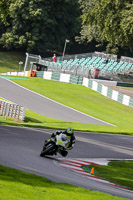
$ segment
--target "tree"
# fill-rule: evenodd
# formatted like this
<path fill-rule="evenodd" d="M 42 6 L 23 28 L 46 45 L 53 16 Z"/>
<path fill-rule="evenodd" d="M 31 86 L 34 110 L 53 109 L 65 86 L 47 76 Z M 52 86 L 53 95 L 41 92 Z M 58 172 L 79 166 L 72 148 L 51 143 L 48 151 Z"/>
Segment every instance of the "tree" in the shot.
<path fill-rule="evenodd" d="M 121 25 L 120 23 L 122 30 L 122 32 L 124 36 L 125 41 L 125 45 L 127 45 L 132 53 L 133 51 L 133 4 L 126 4 L 126 8 L 124 12 L 122 12 L 122 16 Z"/>
<path fill-rule="evenodd" d="M 0 16 L 1 20 L 5 23 L 7 15 L 8 15 L 9 2 L 5 0 L 1 0 L 0 3 Z"/>
<path fill-rule="evenodd" d="M 90 22 L 90 13 L 93 8 L 94 8 L 95 4 L 95 0 L 79 0 L 80 8 L 82 13 L 80 17 L 81 19 L 81 25 L 82 25 L 81 29 L 80 36 L 76 36 L 76 41 L 78 41 L 80 43 L 88 43 L 94 40 L 99 41 L 100 40 L 100 36 L 101 32 L 99 31 L 99 27 L 95 24 L 92 25 Z"/>
<path fill-rule="evenodd" d="M 80 24 L 78 19 L 79 15 L 78 5 L 77 0 L 48 0 L 50 1 L 44 0 L 17 0 L 13 3 L 11 3 L 9 8 L 10 14 L 10 25 L 7 29 L 6 33 L 3 34 L 0 41 L 3 46 L 8 49 L 17 48 L 24 48 L 29 51 L 36 52 L 41 52 L 47 49 L 51 49 L 62 50 L 64 43 L 66 38 L 71 40 L 79 30 Z"/>
<path fill-rule="evenodd" d="M 0 16 L 1 20 L 4 24 L 8 24 L 7 23 L 6 19 L 9 14 L 9 11 L 10 3 L 16 1 L 14 0 L 1 0 L 0 3 Z"/>
<path fill-rule="evenodd" d="M 82 23 L 81 40 L 85 39 L 89 42 L 93 40 L 93 39 L 102 44 L 107 44 L 106 48 L 107 52 L 111 52 L 112 51 L 114 53 L 118 51 L 119 47 L 123 48 L 125 46 L 129 47 L 131 51 L 133 51 L 133 47 L 132 43 L 133 39 L 133 7 L 132 0 L 121 1 L 117 0 L 79 0 L 82 10 Z M 85 4 L 88 9 L 88 12 L 86 12 Z"/>

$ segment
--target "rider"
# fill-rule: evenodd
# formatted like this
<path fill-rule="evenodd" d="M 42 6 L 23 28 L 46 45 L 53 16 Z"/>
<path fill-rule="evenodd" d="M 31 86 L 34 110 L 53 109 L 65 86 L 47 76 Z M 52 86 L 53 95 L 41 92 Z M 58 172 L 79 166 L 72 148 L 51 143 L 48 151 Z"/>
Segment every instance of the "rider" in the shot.
<path fill-rule="evenodd" d="M 71 139 L 69 140 L 70 142 L 68 144 L 67 150 L 71 150 L 73 148 L 75 141 L 74 130 L 72 128 L 68 128 L 64 131 L 56 131 L 56 133 L 52 133 L 51 138 L 47 141 L 45 141 L 45 145 L 46 145 L 50 142 L 53 137 L 54 139 L 56 135 L 60 135 L 61 133 L 66 134 L 68 139 Z M 63 154 L 65 154 L 62 156 L 66 156 L 68 152 L 66 151 L 65 150 Z"/>

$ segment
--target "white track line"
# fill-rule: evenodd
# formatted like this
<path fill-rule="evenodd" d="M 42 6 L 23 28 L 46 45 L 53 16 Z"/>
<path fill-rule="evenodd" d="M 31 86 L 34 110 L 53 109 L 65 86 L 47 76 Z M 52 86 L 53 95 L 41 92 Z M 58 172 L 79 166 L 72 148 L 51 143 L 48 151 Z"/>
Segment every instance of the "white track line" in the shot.
<path fill-rule="evenodd" d="M 110 123 L 106 122 L 102 120 L 89 115 L 75 109 L 65 105 L 56 101 L 49 98 L 38 93 L 24 87 L 10 80 L 3 77 L 0 77 L 1 78 L 2 78 L 18 86 L 19 87 L 20 87 L 35 94 L 40 96 L 46 99 L 48 99 L 48 100 L 63 106 L 70 109 L 82 114 L 86 116 L 88 116 L 94 119 L 102 122 L 108 125 L 110 125 L 115 127 L 117 126 Z"/>

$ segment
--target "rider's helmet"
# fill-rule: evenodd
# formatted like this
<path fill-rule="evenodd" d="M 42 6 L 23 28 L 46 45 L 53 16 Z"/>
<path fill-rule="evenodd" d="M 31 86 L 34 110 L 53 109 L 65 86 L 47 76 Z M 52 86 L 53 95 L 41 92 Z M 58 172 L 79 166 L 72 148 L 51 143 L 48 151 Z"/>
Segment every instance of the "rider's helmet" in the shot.
<path fill-rule="evenodd" d="M 67 131 L 67 135 L 72 135 L 74 132 L 72 128 L 67 128 L 66 133 Z"/>

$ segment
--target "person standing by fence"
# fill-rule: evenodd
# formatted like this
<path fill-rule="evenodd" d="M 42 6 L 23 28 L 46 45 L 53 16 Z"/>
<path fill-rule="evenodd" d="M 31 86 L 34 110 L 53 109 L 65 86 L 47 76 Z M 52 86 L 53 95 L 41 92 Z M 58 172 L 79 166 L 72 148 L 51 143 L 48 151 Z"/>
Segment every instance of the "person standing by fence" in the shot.
<path fill-rule="evenodd" d="M 56 54 L 53 54 L 52 60 L 54 61 L 52 62 L 56 62 Z"/>

